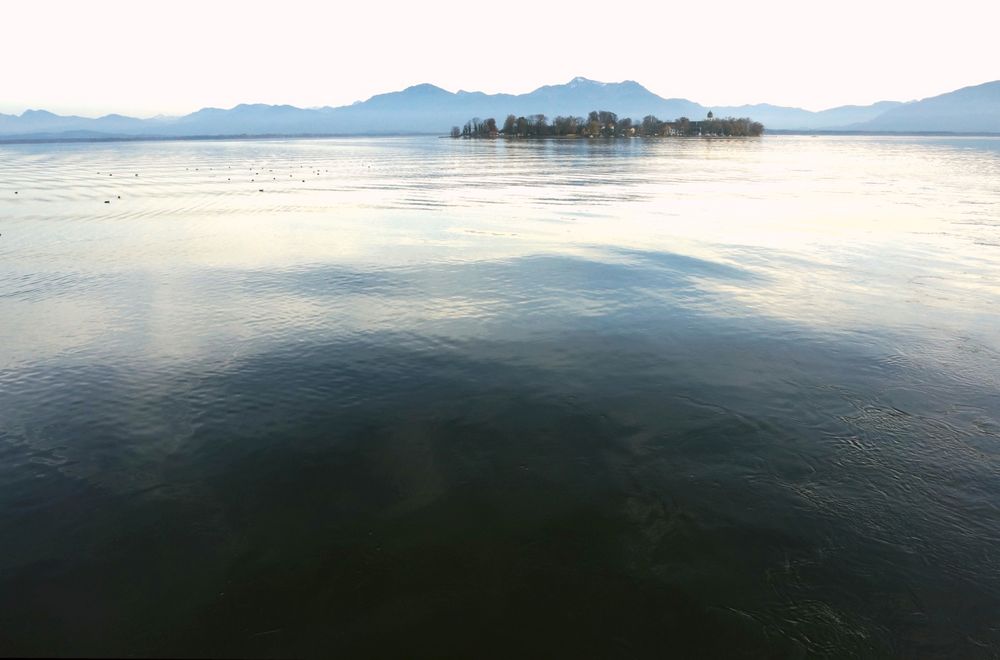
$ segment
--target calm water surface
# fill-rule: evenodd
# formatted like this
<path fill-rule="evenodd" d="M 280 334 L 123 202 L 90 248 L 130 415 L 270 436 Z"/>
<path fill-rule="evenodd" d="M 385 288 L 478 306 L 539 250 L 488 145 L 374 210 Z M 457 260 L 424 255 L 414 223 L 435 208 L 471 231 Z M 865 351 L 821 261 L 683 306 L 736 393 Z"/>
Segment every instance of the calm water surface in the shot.
<path fill-rule="evenodd" d="M 1000 652 L 1000 139 L 769 137 L 759 140 L 465 142 L 430 138 L 0 146 L 0 654 L 493 657 L 997 657 Z"/>

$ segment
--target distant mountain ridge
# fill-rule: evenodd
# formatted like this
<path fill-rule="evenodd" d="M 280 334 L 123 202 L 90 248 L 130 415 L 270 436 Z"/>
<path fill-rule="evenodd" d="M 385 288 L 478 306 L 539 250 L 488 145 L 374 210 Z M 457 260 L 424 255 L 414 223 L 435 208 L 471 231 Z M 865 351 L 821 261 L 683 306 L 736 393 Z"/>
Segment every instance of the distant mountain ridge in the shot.
<path fill-rule="evenodd" d="M 960 132 L 1000 133 L 1000 80 L 967 87 L 893 108 L 867 121 L 855 124 L 849 127 L 858 130 L 885 131 L 925 131 L 950 130 Z"/>
<path fill-rule="evenodd" d="M 564 84 L 546 85 L 526 94 L 488 94 L 461 90 L 454 93 L 426 83 L 383 94 L 346 106 L 305 109 L 287 105 L 242 104 L 229 109 L 205 108 L 183 116 L 142 119 L 113 114 L 97 118 L 58 115 L 42 110 L 28 110 L 20 115 L 0 115 L 0 139 L 24 138 L 187 137 L 226 135 L 276 135 L 446 133 L 452 125 L 460 125 L 472 117 L 494 117 L 501 122 L 508 113 L 519 115 L 544 114 L 551 118 L 558 115 L 584 116 L 591 110 L 609 110 L 623 117 L 641 118 L 650 114 L 669 120 L 684 116 L 694 119 L 703 118 L 710 109 L 717 116 L 750 117 L 770 129 L 817 130 L 1000 132 L 1000 80 L 909 103 L 885 101 L 865 106 L 843 106 L 817 112 L 767 104 L 708 107 L 686 99 L 660 97 L 633 80 L 605 83 L 578 77 Z"/>

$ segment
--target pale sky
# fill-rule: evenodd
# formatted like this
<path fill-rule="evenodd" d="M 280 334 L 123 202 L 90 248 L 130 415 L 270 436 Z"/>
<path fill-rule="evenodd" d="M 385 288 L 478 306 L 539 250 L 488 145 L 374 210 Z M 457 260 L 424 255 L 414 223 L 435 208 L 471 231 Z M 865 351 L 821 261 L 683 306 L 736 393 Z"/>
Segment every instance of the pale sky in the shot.
<path fill-rule="evenodd" d="M 215 1 L 7 0 L 0 9 L 0 113 L 19 113 L 30 107 L 93 116 L 114 112 L 138 116 L 187 113 L 206 106 L 229 107 L 245 101 L 303 106 L 342 105 L 426 81 L 450 90 L 520 93 L 580 76 L 605 81 L 636 80 L 663 97 L 683 97 L 710 106 L 765 102 L 817 110 L 838 105 L 921 98 L 1000 78 L 1000 3 L 996 0 L 953 0 L 944 4 L 894 0 L 785 1 L 775 0 L 633 3 L 416 1 L 407 3 L 373 2 Z"/>

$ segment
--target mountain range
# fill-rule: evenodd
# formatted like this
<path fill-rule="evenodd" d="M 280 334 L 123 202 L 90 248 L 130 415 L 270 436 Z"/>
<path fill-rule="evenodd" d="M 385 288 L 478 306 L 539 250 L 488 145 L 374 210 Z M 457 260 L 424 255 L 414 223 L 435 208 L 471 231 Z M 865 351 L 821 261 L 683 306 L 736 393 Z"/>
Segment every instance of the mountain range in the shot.
<path fill-rule="evenodd" d="M 884 101 L 864 106 L 841 106 L 817 112 L 767 104 L 708 107 L 683 98 L 662 98 L 634 81 L 605 83 L 578 77 L 564 84 L 543 86 L 531 92 L 519 95 L 460 91 L 454 93 L 430 84 L 419 84 L 399 91 L 374 96 L 365 101 L 338 107 L 300 108 L 288 105 L 243 104 L 229 109 L 207 108 L 179 117 L 136 118 L 113 114 L 97 118 L 58 115 L 42 110 L 28 110 L 20 115 L 0 115 L 0 140 L 126 137 L 195 137 L 199 136 L 442 133 L 475 117 L 495 117 L 500 123 L 507 114 L 524 115 L 536 114 L 585 116 L 590 110 L 606 110 L 637 119 L 650 114 L 669 120 L 684 116 L 694 119 L 703 118 L 710 110 L 717 116 L 749 117 L 771 129 L 806 131 L 834 131 L 1000 133 L 1000 79 L 913 102 Z"/>

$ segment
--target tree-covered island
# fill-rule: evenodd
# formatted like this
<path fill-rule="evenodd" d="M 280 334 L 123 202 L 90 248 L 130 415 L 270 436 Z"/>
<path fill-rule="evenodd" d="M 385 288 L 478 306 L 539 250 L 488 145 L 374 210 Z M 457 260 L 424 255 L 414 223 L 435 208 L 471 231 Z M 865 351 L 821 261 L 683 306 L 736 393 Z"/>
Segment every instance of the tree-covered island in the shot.
<path fill-rule="evenodd" d="M 706 119 L 694 121 L 684 117 L 671 121 L 663 121 L 652 115 L 648 115 L 639 121 L 628 118 L 619 118 L 615 113 L 607 111 L 591 111 L 587 118 L 558 116 L 551 120 L 542 114 L 523 116 L 508 115 L 501 128 L 494 118 L 481 119 L 475 118 L 469 121 L 462 127 L 454 126 L 451 130 L 451 138 L 496 138 L 557 137 L 611 137 L 696 136 L 729 137 L 761 136 L 765 130 L 763 125 L 748 118 L 716 118 L 710 111 Z"/>

